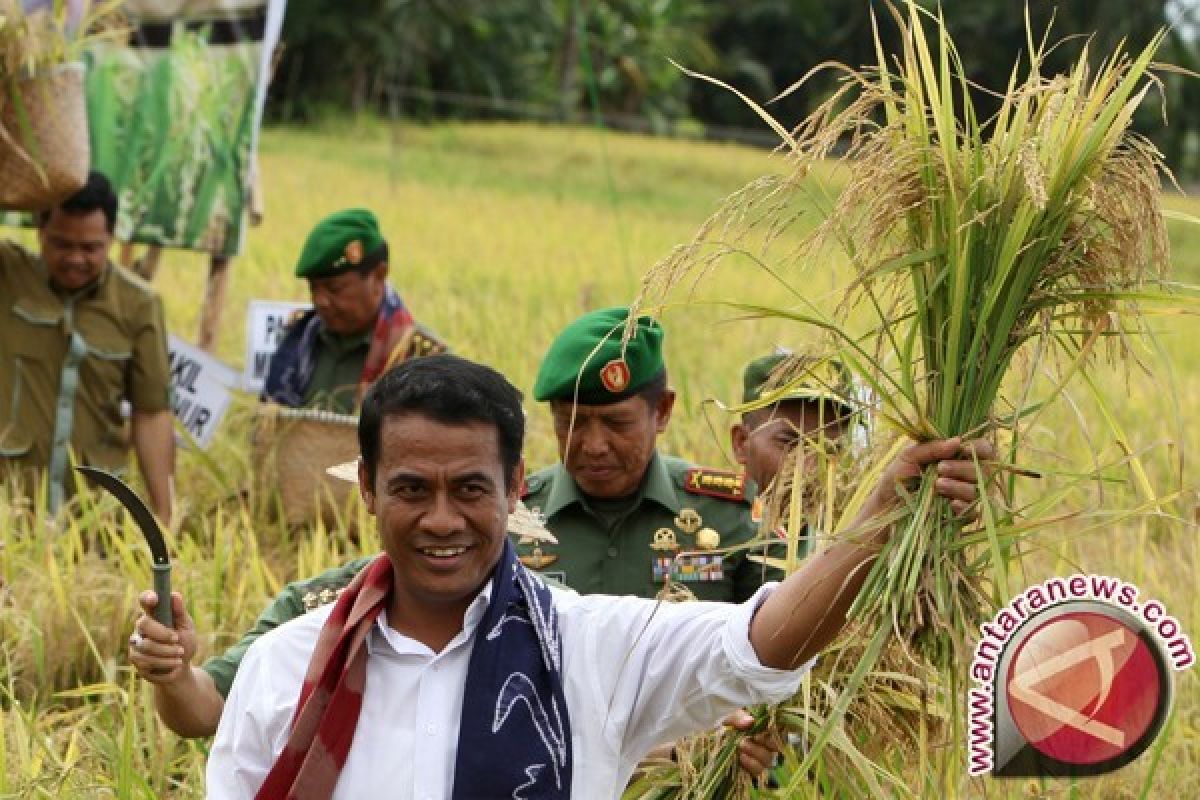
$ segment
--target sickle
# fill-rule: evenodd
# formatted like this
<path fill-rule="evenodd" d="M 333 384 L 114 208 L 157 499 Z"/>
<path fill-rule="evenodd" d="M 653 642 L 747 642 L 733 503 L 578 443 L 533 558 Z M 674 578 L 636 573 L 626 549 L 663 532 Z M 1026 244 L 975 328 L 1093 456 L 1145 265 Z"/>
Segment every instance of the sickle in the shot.
<path fill-rule="evenodd" d="M 155 619 L 168 628 L 173 628 L 173 617 L 171 607 L 170 573 L 171 565 L 165 541 L 157 521 L 144 503 L 129 486 L 111 473 L 90 466 L 76 466 L 77 470 L 94 481 L 117 498 L 134 519 L 142 533 L 151 551 L 154 587 L 158 601 L 153 613 Z"/>

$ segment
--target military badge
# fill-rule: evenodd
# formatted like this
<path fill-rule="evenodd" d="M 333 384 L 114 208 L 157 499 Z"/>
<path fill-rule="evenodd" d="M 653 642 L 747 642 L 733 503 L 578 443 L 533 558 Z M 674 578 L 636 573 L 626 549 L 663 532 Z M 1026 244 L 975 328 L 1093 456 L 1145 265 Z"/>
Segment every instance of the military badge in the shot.
<path fill-rule="evenodd" d="M 540 547 L 535 547 L 529 555 L 520 555 L 519 559 L 523 565 L 531 569 L 540 570 L 554 563 L 558 560 L 559 556 L 555 554 L 545 554 Z"/>
<path fill-rule="evenodd" d="M 724 579 L 722 558 L 718 555 L 695 555 L 672 558 L 665 557 L 655 559 L 653 565 L 653 577 L 655 582 L 664 582 L 668 580 L 679 583 L 716 582 Z"/>
<path fill-rule="evenodd" d="M 700 529 L 703 523 L 701 516 L 695 509 L 687 508 L 683 508 L 674 521 L 677 527 L 686 534 L 693 534 Z"/>
<path fill-rule="evenodd" d="M 715 550 L 720 544 L 721 538 L 719 533 L 715 530 L 711 528 L 702 528 L 696 535 L 695 542 L 698 549 L 705 550 Z"/>
<path fill-rule="evenodd" d="M 652 549 L 658 551 L 674 551 L 679 549 L 676 535 L 674 531 L 669 528 L 664 527 L 659 529 L 654 533 L 651 545 Z"/>
<path fill-rule="evenodd" d="M 344 251 L 345 258 L 351 265 L 358 265 L 363 260 L 363 246 L 360 240 L 353 240 L 347 244 Z"/>
<path fill-rule="evenodd" d="M 600 375 L 601 383 L 607 391 L 617 395 L 622 392 L 628 387 L 631 377 L 630 370 L 627 363 L 621 358 L 610 360 L 601 370 Z"/>

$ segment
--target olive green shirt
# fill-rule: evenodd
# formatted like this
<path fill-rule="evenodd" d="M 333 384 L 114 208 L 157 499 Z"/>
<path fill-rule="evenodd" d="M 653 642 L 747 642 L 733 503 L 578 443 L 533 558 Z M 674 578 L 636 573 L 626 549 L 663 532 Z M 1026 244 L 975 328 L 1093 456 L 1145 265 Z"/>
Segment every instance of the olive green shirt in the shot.
<path fill-rule="evenodd" d="M 525 565 L 584 594 L 596 593 L 653 597 L 664 587 L 667 577 L 690 590 L 699 600 L 741 602 L 749 598 L 766 580 L 783 580 L 783 573 L 746 558 L 754 552 L 781 556 L 780 545 L 759 542 L 758 526 L 751 518 L 751 504 L 741 490 L 731 489 L 721 497 L 698 492 L 688 478 L 697 472 L 734 486 L 732 473 L 698 468 L 680 459 L 654 453 L 640 489 L 623 513 L 597 507 L 585 497 L 561 463 L 529 476 L 523 503 L 544 515 L 546 527 L 557 537 L 558 544 L 519 541 L 517 551 Z M 751 542 L 759 543 L 748 548 L 736 549 Z"/>
<path fill-rule="evenodd" d="M 170 380 L 167 343 L 161 301 L 147 283 L 119 266 L 110 264 L 95 284 L 68 295 L 53 289 L 40 258 L 14 243 L 0 241 L 0 473 L 49 467 L 56 447 L 63 454 L 68 445 L 82 463 L 118 471 L 125 467 L 130 443 L 129 427 L 121 406 L 126 400 L 134 411 L 155 412 L 170 409 Z"/>
<path fill-rule="evenodd" d="M 357 391 L 370 346 L 371 331 L 351 336 L 341 336 L 328 332 L 323 325 L 317 335 L 317 345 L 312 375 L 306 390 L 304 401 L 306 407 L 315 407 L 343 414 L 354 414 L 356 410 Z"/>
<path fill-rule="evenodd" d="M 331 602 L 339 591 L 351 582 L 354 578 L 374 557 L 364 557 L 328 570 L 313 578 L 289 583 L 258 618 L 254 626 L 233 646 L 220 655 L 208 659 L 202 667 L 212 678 L 221 696 L 227 696 L 242 658 L 249 647 L 257 638 L 271 630 L 313 609 Z"/>

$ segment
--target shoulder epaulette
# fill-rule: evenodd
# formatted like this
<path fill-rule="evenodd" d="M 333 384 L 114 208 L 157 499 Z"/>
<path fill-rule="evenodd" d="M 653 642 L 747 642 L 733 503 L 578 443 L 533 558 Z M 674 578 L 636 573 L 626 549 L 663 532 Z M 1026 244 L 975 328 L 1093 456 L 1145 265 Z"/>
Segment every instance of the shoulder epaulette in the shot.
<path fill-rule="evenodd" d="M 704 495 L 731 501 L 745 501 L 746 493 L 745 477 L 742 473 L 701 467 L 695 467 L 688 470 L 685 476 L 683 489 L 691 494 Z"/>
<path fill-rule="evenodd" d="M 309 591 L 301 598 L 306 611 L 310 611 L 332 602 L 337 599 L 343 588 L 335 589 L 331 587 L 327 587 L 318 591 Z"/>
<path fill-rule="evenodd" d="M 520 497 L 524 499 L 537 492 L 542 489 L 546 482 L 546 480 L 543 476 L 536 474 L 528 476 L 522 484 Z"/>
<path fill-rule="evenodd" d="M 419 329 L 413 332 L 409 351 L 409 358 L 414 358 L 442 353 L 448 349 L 445 343 L 427 331 Z"/>

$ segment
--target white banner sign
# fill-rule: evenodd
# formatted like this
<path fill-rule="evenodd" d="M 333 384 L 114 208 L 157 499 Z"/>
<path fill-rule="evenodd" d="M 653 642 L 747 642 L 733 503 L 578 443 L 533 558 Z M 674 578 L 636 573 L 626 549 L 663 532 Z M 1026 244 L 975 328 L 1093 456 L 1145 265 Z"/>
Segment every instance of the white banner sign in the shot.
<path fill-rule="evenodd" d="M 271 357 L 280 344 L 285 326 L 295 311 L 310 309 L 309 304 L 296 302 L 252 300 L 249 305 L 247 319 L 245 364 L 242 379 L 242 386 L 246 391 L 257 394 L 262 390 L 269 366 Z"/>
<path fill-rule="evenodd" d="M 170 377 L 174 415 L 202 448 L 207 448 L 230 402 L 230 390 L 237 386 L 237 372 L 194 345 L 171 334 L 168 338 Z"/>

